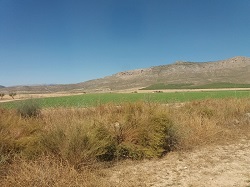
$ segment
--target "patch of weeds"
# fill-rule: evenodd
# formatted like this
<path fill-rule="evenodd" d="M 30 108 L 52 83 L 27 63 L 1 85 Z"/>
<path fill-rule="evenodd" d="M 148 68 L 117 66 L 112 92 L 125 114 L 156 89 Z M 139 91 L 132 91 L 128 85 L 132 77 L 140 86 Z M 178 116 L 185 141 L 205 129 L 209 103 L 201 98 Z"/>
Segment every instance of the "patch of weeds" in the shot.
<path fill-rule="evenodd" d="M 30 117 L 28 118 L 33 117 L 38 117 L 40 114 L 40 108 L 37 102 L 33 100 L 27 100 L 25 101 L 20 103 L 18 107 L 17 106 L 17 111 L 21 116 L 25 118 Z"/>

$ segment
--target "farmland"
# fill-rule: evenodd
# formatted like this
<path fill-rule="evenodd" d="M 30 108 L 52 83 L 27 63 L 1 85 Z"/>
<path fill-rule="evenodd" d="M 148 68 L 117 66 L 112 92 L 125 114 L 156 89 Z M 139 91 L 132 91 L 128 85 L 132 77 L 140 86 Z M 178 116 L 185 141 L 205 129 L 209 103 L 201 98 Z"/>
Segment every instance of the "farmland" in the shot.
<path fill-rule="evenodd" d="M 174 180 L 181 184 L 193 183 L 184 177 L 181 181 L 175 172 L 176 166 L 167 162 L 176 163 L 183 168 L 195 162 L 192 158 L 200 157 L 199 155 L 214 162 L 218 159 L 218 155 L 231 155 L 229 161 L 243 165 L 250 162 L 248 157 L 236 161 L 234 152 L 241 151 L 248 156 L 249 150 L 250 90 L 228 90 L 226 91 L 194 91 L 143 93 L 92 93 L 52 97 L 26 99 L 16 96 L 16 100 L 0 103 L 0 186 L 16 186 L 18 180 L 18 186 L 34 186 L 38 183 L 42 186 L 93 186 L 122 186 L 141 186 L 151 183 L 155 185 L 163 183 L 154 179 L 158 177 L 164 178 L 166 174 L 166 167 Z M 222 146 L 230 142 L 230 146 L 219 148 L 214 151 L 213 146 Z M 173 158 L 170 155 L 178 155 L 184 151 L 185 156 Z M 154 168 L 157 163 L 157 171 L 153 176 L 150 168 Z M 189 150 L 195 151 L 202 148 L 205 153 L 198 152 L 190 153 Z M 218 166 L 225 171 L 225 165 L 218 162 Z M 199 168 L 199 164 L 191 165 L 195 167 L 191 172 L 196 172 L 195 168 Z M 242 185 L 250 176 L 242 177 Z M 247 175 L 248 168 L 239 170 Z M 243 140 L 240 150 L 237 145 Z M 172 178 L 163 180 L 171 183 Z M 239 169 L 234 168 L 233 172 L 238 173 Z M 131 176 L 131 167 L 135 173 Z M 139 160 L 147 160 L 147 162 L 139 162 Z M 178 168 L 180 173 L 186 172 Z M 116 178 L 122 181 L 117 182 Z M 212 147 L 207 150 L 207 146 Z"/>
<path fill-rule="evenodd" d="M 238 84 L 234 83 L 220 82 L 217 82 L 213 83 L 200 85 L 188 84 L 165 84 L 161 83 L 155 84 L 152 85 L 141 89 L 142 90 L 151 90 L 174 89 L 210 89 L 227 88 L 250 88 L 250 84 Z"/>
<path fill-rule="evenodd" d="M 200 92 L 185 92 L 163 93 L 109 93 L 87 94 L 69 96 L 57 97 L 41 98 L 33 99 L 39 106 L 43 108 L 60 107 L 82 107 L 97 106 L 101 104 L 111 103 L 115 103 L 117 104 L 125 102 L 134 102 L 138 101 L 153 102 L 162 103 L 185 102 L 197 100 L 207 99 L 234 98 L 245 98 L 250 97 L 250 91 L 204 91 Z M 13 102 L 0 103 L 0 107 L 7 108 L 15 108 L 23 101 L 11 101 Z"/>
<path fill-rule="evenodd" d="M 7 107 L 18 107 L 18 110 L 0 109 L 0 186 L 31 186 L 63 186 L 136 186 L 143 186 L 152 182 L 156 186 L 163 181 L 153 181 L 157 177 L 166 177 L 166 168 L 173 173 L 174 180 L 178 181 L 180 177 L 176 176 L 175 165 L 169 166 L 168 160 L 172 163 L 183 163 L 178 172 L 185 172 L 181 168 L 194 166 L 201 169 L 199 164 L 191 164 L 195 161 L 190 160 L 188 150 L 194 150 L 198 148 L 205 148 L 215 144 L 236 143 L 242 139 L 246 139 L 240 148 L 244 155 L 248 155 L 249 123 L 250 105 L 249 92 L 205 92 L 195 93 L 191 92 L 183 93 L 125 94 L 89 94 L 67 97 L 38 99 L 24 102 L 30 104 L 35 101 L 47 108 L 40 111 L 26 105 L 19 109 L 20 102 L 1 103 Z M 219 154 L 235 162 L 234 150 L 239 149 L 239 143 L 234 146 L 218 148 L 216 153 L 212 148 L 206 155 L 199 152 L 194 155 L 200 159 L 209 156 L 209 161 L 217 162 Z M 138 162 L 132 162 L 130 167 L 119 161 L 125 161 L 162 158 L 166 154 L 170 156 L 163 159 L 158 159 L 157 169 L 152 172 L 151 168 L 155 168 L 155 160 L 149 161 L 138 165 Z M 162 105 L 162 103 L 171 101 L 190 101 L 178 107 L 174 105 Z M 177 155 L 186 150 L 186 156 L 171 162 L 171 155 Z M 246 156 L 239 160 L 237 164 L 247 165 L 250 157 Z M 137 168 L 135 177 L 130 175 L 133 168 Z M 241 168 L 239 172 L 246 174 L 250 170 Z M 224 164 L 216 174 L 222 171 L 226 171 Z M 87 104 L 91 108 L 77 108 Z M 247 176 L 241 178 L 243 182 L 248 179 Z M 164 179 L 164 181 L 171 183 L 171 179 Z M 238 173 L 239 169 L 235 168 L 234 173 Z M 180 183 L 185 185 L 186 179 Z M 213 97 L 222 99 L 208 99 Z M 151 177 L 153 172 L 157 176 Z M 162 102 L 160 104 L 150 101 Z M 61 107 L 56 109 L 48 107 Z M 192 172 L 198 173 L 194 168 Z M 225 149 L 225 153 L 220 152 Z M 121 169 L 116 170 L 116 166 Z M 74 108 L 66 108 L 70 106 Z"/>

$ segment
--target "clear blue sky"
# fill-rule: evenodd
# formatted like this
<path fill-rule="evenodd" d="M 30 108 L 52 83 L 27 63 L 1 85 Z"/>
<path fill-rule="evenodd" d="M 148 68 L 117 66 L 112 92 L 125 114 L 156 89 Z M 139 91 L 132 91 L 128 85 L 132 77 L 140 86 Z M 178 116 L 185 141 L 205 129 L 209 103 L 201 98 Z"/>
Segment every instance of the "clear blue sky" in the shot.
<path fill-rule="evenodd" d="M 5 86 L 31 84 L 76 83 L 109 75 L 122 71 L 172 63 L 179 60 L 188 61 L 210 61 L 224 59 L 236 56 L 250 56 L 250 0 L 0 0 L 0 84 Z"/>

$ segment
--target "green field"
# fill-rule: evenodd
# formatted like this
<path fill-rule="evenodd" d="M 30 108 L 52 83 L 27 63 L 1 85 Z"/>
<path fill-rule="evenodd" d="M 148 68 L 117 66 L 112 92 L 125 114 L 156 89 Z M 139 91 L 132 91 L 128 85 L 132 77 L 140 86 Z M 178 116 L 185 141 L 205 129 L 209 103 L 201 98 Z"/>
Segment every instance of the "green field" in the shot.
<path fill-rule="evenodd" d="M 110 103 L 116 103 L 118 104 L 124 102 L 131 102 L 140 101 L 153 102 L 166 103 L 179 102 L 183 102 L 197 100 L 215 98 L 245 98 L 250 97 L 250 91 L 205 91 L 201 92 L 186 92 L 164 93 L 110 93 L 88 94 L 69 96 L 44 98 L 32 99 L 36 102 L 43 108 L 56 107 L 81 107 L 96 106 L 101 104 Z M 11 101 L 13 102 L 0 103 L 0 108 L 15 108 L 24 101 Z"/>
<path fill-rule="evenodd" d="M 154 84 L 150 86 L 146 87 L 140 90 L 154 90 L 171 89 L 210 89 L 227 88 L 250 88 L 250 84 L 239 84 L 223 82 L 218 82 L 216 83 L 206 84 L 202 85 L 186 84 L 166 84 L 162 83 Z"/>
<path fill-rule="evenodd" d="M 171 84 L 157 83 L 159 84 L 154 84 L 147 87 L 140 89 L 143 90 L 154 90 L 169 89 L 183 89 L 190 88 L 190 86 L 194 85 L 192 84 Z"/>

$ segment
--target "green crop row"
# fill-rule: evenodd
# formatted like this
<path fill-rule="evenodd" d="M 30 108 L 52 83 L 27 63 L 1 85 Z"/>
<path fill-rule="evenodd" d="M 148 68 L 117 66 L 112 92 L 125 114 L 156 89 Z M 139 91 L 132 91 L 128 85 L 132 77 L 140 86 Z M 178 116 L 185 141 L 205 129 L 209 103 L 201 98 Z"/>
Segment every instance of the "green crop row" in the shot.
<path fill-rule="evenodd" d="M 187 84 L 168 84 L 160 83 L 151 85 L 147 87 L 140 89 L 143 90 L 154 90 L 171 89 L 210 89 L 227 88 L 250 88 L 250 84 L 238 84 L 234 83 L 220 82 L 216 82 L 218 83 L 213 83 L 201 85 Z"/>
<path fill-rule="evenodd" d="M 184 92 L 162 93 L 106 93 L 92 94 L 88 94 L 69 96 L 59 97 L 41 98 L 33 99 L 41 108 L 60 107 L 82 107 L 97 106 L 101 104 L 112 103 L 133 102 L 137 101 L 152 102 L 165 103 L 180 102 L 184 102 L 197 100 L 208 99 L 217 98 L 215 99 L 222 98 L 243 98 L 250 97 L 250 91 L 205 91 L 201 92 Z M 14 101 L 10 102 L 0 103 L 0 108 L 16 108 L 24 101 Z"/>

